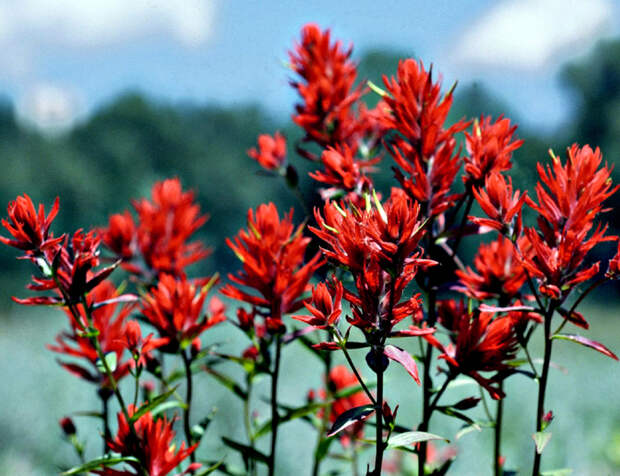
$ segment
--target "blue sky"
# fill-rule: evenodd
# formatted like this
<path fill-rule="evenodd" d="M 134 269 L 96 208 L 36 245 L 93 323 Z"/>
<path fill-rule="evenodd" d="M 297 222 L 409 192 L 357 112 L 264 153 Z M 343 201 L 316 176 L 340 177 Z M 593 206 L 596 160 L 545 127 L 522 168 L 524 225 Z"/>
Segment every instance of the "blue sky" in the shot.
<path fill-rule="evenodd" d="M 442 73 L 446 83 L 479 81 L 508 102 L 528 125 L 550 129 L 558 126 L 571 110 L 570 98 L 559 88 L 556 77 L 560 64 L 585 53 L 600 39 L 619 33 L 618 10 L 620 1 L 604 0 L 487 0 L 467 1 L 355 0 L 338 2 L 323 0 L 183 0 L 175 3 L 168 0 L 91 0 L 82 3 L 75 0 L 0 0 L 0 92 L 15 101 L 21 118 L 45 128 L 66 128 L 124 90 L 138 89 L 164 101 L 179 102 L 232 104 L 256 101 L 275 114 L 285 116 L 290 112 L 295 96 L 287 86 L 288 73 L 282 64 L 303 23 L 312 21 L 333 30 L 334 36 L 354 44 L 358 57 L 368 48 L 389 48 L 418 56 Z"/>

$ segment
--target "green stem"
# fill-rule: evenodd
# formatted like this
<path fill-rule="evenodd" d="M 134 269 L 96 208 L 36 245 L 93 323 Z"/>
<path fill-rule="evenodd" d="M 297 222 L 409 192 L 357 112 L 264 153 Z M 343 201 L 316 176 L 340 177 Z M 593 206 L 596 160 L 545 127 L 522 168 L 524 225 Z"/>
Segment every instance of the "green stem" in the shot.
<path fill-rule="evenodd" d="M 347 362 L 355 375 L 366 395 L 372 403 L 374 405 L 376 405 L 376 401 L 374 397 L 364 382 L 362 378 L 352 360 L 345 346 L 344 339 L 340 333 L 339 329 L 334 326 L 335 334 L 336 336 L 347 361 Z"/>
<path fill-rule="evenodd" d="M 327 408 L 325 408 L 321 420 L 321 424 L 318 432 L 316 446 L 313 463 L 312 476 L 318 476 L 319 474 L 322 458 L 318 458 L 318 450 L 325 436 L 329 424 L 330 412 Z M 329 382 L 329 377 L 331 372 L 332 362 L 331 353 L 327 352 L 324 360 L 326 380 L 326 392 L 325 401 L 327 402 L 331 401 L 333 394 L 332 396 L 331 386 Z M 353 456 L 355 456 L 355 449 L 353 449 Z"/>
<path fill-rule="evenodd" d="M 102 394 L 102 392 L 98 392 L 102 402 L 102 417 L 104 425 L 104 435 L 103 450 L 103 454 L 108 454 L 110 450 L 107 443 L 111 440 L 111 433 L 109 423 L 109 394 Z"/>
<path fill-rule="evenodd" d="M 247 373 L 246 380 L 246 386 L 247 390 L 246 397 L 243 404 L 244 424 L 249 444 L 252 449 L 254 448 L 254 438 L 251 421 L 250 414 L 250 409 L 252 389 L 253 384 L 252 381 L 252 375 Z M 249 474 L 254 475 L 256 471 L 256 467 L 254 459 L 250 458 L 249 463 Z"/>
<path fill-rule="evenodd" d="M 275 472 L 276 454 L 276 448 L 278 427 L 280 422 L 280 417 L 277 406 L 277 386 L 280 367 L 281 347 L 281 336 L 279 333 L 276 337 L 276 348 L 275 363 L 271 381 L 271 411 L 272 415 L 271 424 L 271 439 L 270 454 L 268 460 L 268 472 L 269 476 L 274 476 Z"/>
<path fill-rule="evenodd" d="M 383 455 L 385 447 L 383 440 L 383 410 L 382 406 L 383 402 L 383 380 L 384 372 L 383 367 L 381 364 L 383 356 L 383 346 L 376 346 L 374 349 L 375 357 L 375 361 L 377 364 L 377 369 L 375 370 L 377 377 L 377 396 L 375 404 L 376 426 L 375 465 L 373 470 L 369 475 L 376 476 L 381 475 L 382 464 L 383 460 Z"/>
<path fill-rule="evenodd" d="M 501 451 L 501 436 L 503 420 L 503 404 L 504 400 L 503 398 L 497 401 L 497 409 L 494 428 L 494 476 L 503 476 L 503 471 L 501 463 L 500 465 Z M 503 391 L 503 380 L 500 384 L 500 392 Z"/>
<path fill-rule="evenodd" d="M 193 439 L 191 434 L 190 419 L 191 406 L 193 389 L 193 383 L 191 366 L 192 360 L 191 356 L 187 350 L 180 352 L 184 363 L 186 380 L 186 405 L 184 411 L 184 416 L 183 420 L 185 436 L 188 447 L 193 446 Z M 196 460 L 195 451 L 190 454 L 190 459 L 193 464 Z"/>
<path fill-rule="evenodd" d="M 554 311 L 556 306 L 552 302 L 545 316 L 544 327 L 544 357 L 541 377 L 539 383 L 538 401 L 537 405 L 536 422 L 536 432 L 542 431 L 542 426 L 544 411 L 545 397 L 548 379 L 548 375 L 550 366 L 552 348 L 551 323 Z M 541 458 L 542 455 L 535 450 L 532 476 L 538 476 L 540 472 Z"/>

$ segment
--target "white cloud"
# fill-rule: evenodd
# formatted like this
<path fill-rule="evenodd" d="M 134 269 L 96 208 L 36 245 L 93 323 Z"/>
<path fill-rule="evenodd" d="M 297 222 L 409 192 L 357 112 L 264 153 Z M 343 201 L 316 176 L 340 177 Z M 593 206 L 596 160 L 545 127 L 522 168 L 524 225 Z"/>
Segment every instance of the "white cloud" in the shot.
<path fill-rule="evenodd" d="M 62 130 L 73 124 L 81 111 L 82 102 L 76 99 L 80 96 L 72 91 L 73 85 L 59 87 L 54 79 L 48 78 L 41 73 L 38 63 L 51 49 L 56 52 L 66 50 L 69 56 L 79 51 L 94 55 L 100 50 L 112 45 L 121 46 L 143 39 L 164 38 L 187 48 L 201 47 L 209 40 L 213 31 L 216 0 L 0 0 L 0 73 L 17 87 L 19 116 L 40 128 L 53 131 Z"/>
<path fill-rule="evenodd" d="M 67 130 L 73 126 L 78 118 L 83 112 L 83 102 L 78 94 L 69 88 L 47 83 L 39 83 L 29 89 L 17 104 L 17 110 L 18 116 L 22 121 L 48 133 L 58 133 Z"/>
<path fill-rule="evenodd" d="M 213 0 L 184 0 L 180 1 L 158 0 L 0 0 L 0 44 L 24 41 L 34 46 L 38 45 L 53 44 L 72 47 L 105 46 L 109 44 L 131 40 L 155 33 L 168 35 L 186 46 L 194 46 L 202 44 L 208 39 L 213 26 L 214 6 Z"/>
<path fill-rule="evenodd" d="M 608 33 L 614 10 L 613 4 L 608 0 L 507 0 L 498 3 L 470 26 L 456 41 L 457 47 L 453 54 L 454 63 L 475 66 L 501 66 L 513 69 L 530 71 L 559 64 L 569 54 L 579 54 L 585 52 L 596 40 Z"/>

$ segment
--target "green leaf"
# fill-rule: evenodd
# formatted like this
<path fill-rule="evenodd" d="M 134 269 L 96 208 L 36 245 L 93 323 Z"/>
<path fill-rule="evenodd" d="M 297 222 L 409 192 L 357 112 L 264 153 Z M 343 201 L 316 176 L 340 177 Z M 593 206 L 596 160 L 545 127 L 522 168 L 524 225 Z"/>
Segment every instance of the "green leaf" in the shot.
<path fill-rule="evenodd" d="M 333 441 L 337 438 L 333 435 L 332 437 L 328 437 L 321 440 L 315 451 L 315 458 L 317 461 L 321 461 L 327 456 L 329 448 Z"/>
<path fill-rule="evenodd" d="M 375 410 L 374 406 L 370 404 L 366 405 L 355 407 L 344 412 L 338 417 L 327 434 L 328 437 L 336 434 L 348 427 L 358 422 L 363 421 L 369 417 Z"/>
<path fill-rule="evenodd" d="M 148 412 L 155 410 L 157 407 L 163 403 L 176 391 L 177 387 L 175 387 L 170 390 L 153 398 L 152 400 L 140 406 L 134 414 L 130 418 L 132 422 L 136 421 L 142 416 Z"/>
<path fill-rule="evenodd" d="M 290 409 L 282 416 L 280 418 L 280 424 L 305 416 L 309 414 L 313 414 L 322 408 L 329 406 L 331 403 L 320 402 L 322 403 L 311 403 L 301 407 Z M 267 434 L 271 431 L 272 420 L 270 419 L 263 424 L 253 436 L 257 439 Z"/>
<path fill-rule="evenodd" d="M 533 440 L 534 439 L 536 447 L 536 453 L 541 454 L 551 438 L 552 434 L 551 432 L 537 432 L 532 435 Z"/>
<path fill-rule="evenodd" d="M 361 385 L 354 385 L 349 387 L 344 388 L 336 392 L 333 396 L 335 399 L 346 398 L 358 393 L 365 391 Z M 366 387 L 369 389 L 375 388 L 377 383 L 373 381 L 371 382 L 366 382 Z"/>
<path fill-rule="evenodd" d="M 415 431 L 408 431 L 410 432 L 403 433 L 390 437 L 387 444 L 389 448 L 407 447 L 414 443 L 432 440 L 443 440 L 449 443 L 449 440 L 443 437 L 433 434 L 425 432 Z"/>
<path fill-rule="evenodd" d="M 62 473 L 61 472 L 61 476 L 69 476 L 88 472 L 95 469 L 112 466 L 124 462 L 130 462 L 139 463 L 138 459 L 134 457 L 119 457 L 105 456 L 103 457 L 97 458 L 81 465 L 70 469 Z"/>
<path fill-rule="evenodd" d="M 573 473 L 572 469 L 568 468 L 563 468 L 561 469 L 557 469 L 545 471 L 540 472 L 540 476 L 567 476 Z"/>
<path fill-rule="evenodd" d="M 229 447 L 241 453 L 244 458 L 249 458 L 267 464 L 269 459 L 268 456 L 256 449 L 244 444 L 237 442 L 226 437 L 222 437 L 223 443 Z"/>
<path fill-rule="evenodd" d="M 224 458 L 221 459 L 221 460 L 211 465 L 207 468 L 204 470 L 200 472 L 195 474 L 195 476 L 206 476 L 217 470 L 223 463 L 224 462 Z"/>
<path fill-rule="evenodd" d="M 238 384 L 231 378 L 227 376 L 222 373 L 217 371 L 210 367 L 206 366 L 204 369 L 207 373 L 214 377 L 220 383 L 230 390 L 242 400 L 247 400 L 247 392 Z"/>
<path fill-rule="evenodd" d="M 198 424 L 194 425 L 191 429 L 192 436 L 194 437 L 195 441 L 200 441 L 204 435 L 213 418 L 217 411 L 217 409 L 213 408 L 206 417 L 203 418 Z"/>
<path fill-rule="evenodd" d="M 108 368 L 110 372 L 114 372 L 117 367 L 117 357 L 116 352 L 108 352 L 104 357 Z M 107 373 L 106 372 L 105 366 L 103 362 L 99 359 L 97 359 L 96 364 L 97 369 L 103 374 Z"/>
<path fill-rule="evenodd" d="M 187 405 L 183 402 L 176 400 L 171 401 L 167 401 L 160 404 L 151 410 L 151 415 L 155 416 L 173 408 L 177 408 L 186 409 Z"/>
<path fill-rule="evenodd" d="M 619 360 L 617 356 L 610 350 L 602 344 L 596 341 L 594 341 L 580 335 L 574 334 L 556 334 L 552 336 L 552 339 L 558 339 L 571 341 L 579 344 L 593 349 L 617 361 Z"/>

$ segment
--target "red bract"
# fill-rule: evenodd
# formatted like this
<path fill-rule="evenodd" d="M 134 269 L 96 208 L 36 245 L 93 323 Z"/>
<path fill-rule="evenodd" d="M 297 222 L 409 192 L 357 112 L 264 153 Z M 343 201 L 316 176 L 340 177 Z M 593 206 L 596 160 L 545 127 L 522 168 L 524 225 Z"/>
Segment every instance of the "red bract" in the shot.
<path fill-rule="evenodd" d="M 302 235 L 303 225 L 295 229 L 292 220 L 292 211 L 280 220 L 275 204 L 259 205 L 255 215 L 253 209 L 248 211 L 248 230 L 240 230 L 234 240 L 226 239 L 227 243 L 243 264 L 243 270 L 236 275 L 229 274 L 230 280 L 239 285 L 254 289 L 259 295 L 250 294 L 231 284 L 222 287 L 222 293 L 231 298 L 240 300 L 263 309 L 268 316 L 267 325 L 273 329 L 279 329 L 282 325 L 282 315 L 300 310 L 303 304 L 301 296 L 306 290 L 309 280 L 321 264 L 319 252 L 308 263 L 303 264 L 305 251 L 310 239 Z"/>
<path fill-rule="evenodd" d="M 104 244 L 118 255 L 123 261 L 122 266 L 130 272 L 143 275 L 148 279 L 163 273 L 184 276 L 184 268 L 208 256 L 209 250 L 199 242 L 188 242 L 190 238 L 207 220 L 208 216 L 200 214 L 200 206 L 194 202 L 194 195 L 191 191 L 183 192 L 179 179 L 175 178 L 156 183 L 152 189 L 152 202 L 146 199 L 136 200 L 133 204 L 138 214 L 138 222 L 137 227 L 128 211 L 122 215 L 114 215 L 110 218 L 108 228 L 102 231 Z M 134 262 L 130 259 L 142 257 L 143 263 Z"/>
<path fill-rule="evenodd" d="M 396 78 L 383 78 L 388 93 L 384 97 L 387 112 L 383 116 L 384 127 L 398 131 L 400 135 L 391 141 L 390 153 L 403 171 L 396 169 L 396 177 L 405 191 L 413 198 L 421 202 L 430 215 L 437 215 L 445 211 L 457 197 L 449 192 L 462 163 L 457 149 L 454 134 L 467 127 L 467 123 L 461 121 L 448 128 L 443 127 L 452 103 L 452 91 L 441 98 L 439 83 L 433 83 L 431 73 L 425 70 L 423 63 L 408 59 L 399 63 Z"/>
<path fill-rule="evenodd" d="M 371 403 L 366 394 L 361 390 L 346 397 L 335 398 L 335 399 L 329 410 L 329 418 L 331 423 L 334 423 L 341 414 L 350 409 Z M 333 394 L 351 387 L 358 386 L 359 383 L 354 373 L 350 372 L 345 365 L 337 365 L 331 369 L 327 381 L 327 385 Z M 340 440 L 343 446 L 348 446 L 352 440 L 363 438 L 363 421 L 358 421 L 340 433 Z M 327 396 L 327 392 L 323 389 L 318 391 L 319 396 L 324 400 Z"/>
<path fill-rule="evenodd" d="M 311 312 L 312 316 L 301 316 L 303 315 L 291 316 L 295 319 L 301 321 L 318 328 L 325 328 L 337 323 L 342 311 L 341 303 L 343 295 L 343 287 L 340 281 L 334 279 L 334 286 L 333 290 L 329 290 L 326 284 L 321 282 L 313 290 L 310 302 L 304 302 L 304 306 Z"/>
<path fill-rule="evenodd" d="M 137 321 L 132 320 L 127 322 L 126 329 L 126 334 L 124 343 L 126 347 L 133 355 L 137 365 L 146 366 L 148 360 L 152 358 L 150 353 L 154 350 L 170 343 L 170 337 L 154 338 L 153 334 L 149 334 L 146 338 L 142 339 L 142 333 L 140 325 Z"/>
<path fill-rule="evenodd" d="M 538 163 L 538 172 L 542 183 L 538 183 L 536 188 L 538 204 L 528 198 L 528 203 L 538 214 L 538 229 L 528 228 L 526 233 L 532 245 L 532 256 L 524 260 L 524 265 L 532 275 L 540 279 L 540 292 L 558 300 L 576 285 L 591 278 L 598 272 L 599 266 L 598 262 L 586 268 L 583 263 L 589 251 L 601 242 L 618 239 L 613 236 L 605 236 L 606 228 L 599 225 L 592 231 L 595 218 L 603 209 L 603 202 L 619 188 L 613 187 L 610 179 L 611 171 L 607 166 L 601 167 L 602 156 L 598 147 L 594 152 L 588 145 L 581 148 L 574 144 L 568 151 L 568 158 L 565 164 L 561 163 L 560 159 L 554 156 L 552 165 L 545 168 Z"/>
<path fill-rule="evenodd" d="M 493 298 L 498 298 L 502 301 L 508 303 L 519 294 L 521 288 L 526 279 L 525 271 L 520 263 L 518 254 L 513 243 L 508 239 L 501 236 L 496 240 L 488 244 L 481 244 L 474 259 L 474 263 L 477 273 L 469 267 L 464 271 L 459 270 L 455 272 L 463 285 L 460 290 L 473 299 L 481 300 Z M 527 246 L 523 238 L 520 249 L 525 250 Z"/>
<path fill-rule="evenodd" d="M 278 131 L 273 136 L 266 134 L 259 135 L 258 140 L 258 148 L 254 147 L 248 150 L 247 153 L 250 157 L 258 162 L 261 166 L 267 170 L 276 170 L 282 168 L 286 161 L 286 140 Z"/>
<path fill-rule="evenodd" d="M 102 231 L 102 240 L 105 245 L 124 261 L 130 260 L 135 254 L 137 247 L 137 229 L 134 221 L 128 210 L 121 214 L 115 214 L 110 216 L 109 221 L 108 228 Z"/>
<path fill-rule="evenodd" d="M 12 298 L 16 303 L 27 305 L 44 305 L 64 303 L 66 305 L 72 305 L 80 301 L 88 293 L 108 277 L 116 266 L 105 267 L 95 272 L 91 271 L 100 264 L 99 253 L 100 239 L 93 230 L 85 234 L 79 229 L 71 238 L 65 237 L 64 242 L 45 249 L 42 258 L 30 258 L 36 263 L 40 265 L 40 259 L 46 261 L 43 277 L 33 277 L 33 283 L 28 285 L 27 288 L 36 291 L 56 290 L 56 296 L 33 297 L 24 299 Z"/>
<path fill-rule="evenodd" d="M 354 114 L 352 107 L 361 96 L 361 88 L 353 88 L 357 73 L 355 64 L 350 60 L 351 48 L 344 50 L 340 42 L 331 42 L 329 30 L 322 31 L 314 23 L 303 26 L 301 42 L 289 53 L 291 69 L 300 76 L 301 80 L 290 82 L 302 98 L 302 103 L 296 105 L 296 113 L 292 120 L 306 131 L 306 138 L 323 146 L 345 143 L 354 145 L 359 134 L 360 124 Z"/>
<path fill-rule="evenodd" d="M 185 278 L 176 278 L 172 275 L 162 274 L 157 287 L 153 288 L 143 299 L 142 312 L 145 317 L 157 330 L 162 338 L 166 337 L 171 341 L 161 349 L 167 352 L 177 352 L 179 348 L 184 349 L 190 345 L 191 341 L 197 337 L 209 328 L 225 320 L 224 307 L 215 296 L 210 304 L 210 316 L 202 314 L 203 305 L 208 292 L 208 286 L 199 288 L 193 283 Z"/>
<path fill-rule="evenodd" d="M 522 224 L 521 214 L 523 205 L 528 197 L 526 191 L 521 195 L 518 189 L 513 194 L 512 180 L 509 176 L 508 183 L 500 173 L 491 173 L 485 180 L 485 187 L 478 189 L 474 187 L 472 191 L 479 205 L 489 218 L 467 217 L 474 223 L 482 227 L 488 227 L 497 230 L 502 233 L 518 236 L 521 230 Z"/>
<path fill-rule="evenodd" d="M 53 238 L 49 231 L 52 222 L 58 213 L 59 205 L 58 196 L 46 218 L 43 204 L 39 204 L 37 212 L 30 197 L 26 193 L 22 196 L 18 196 L 15 201 L 10 202 L 8 206 L 7 211 L 9 218 L 8 220 L 2 219 L 1 222 L 5 229 L 12 235 L 13 239 L 0 236 L 0 242 L 13 247 L 26 251 L 26 256 L 39 253 L 44 250 L 54 246 L 62 241 L 63 237 Z"/>
<path fill-rule="evenodd" d="M 128 374 L 131 365 L 129 361 L 122 362 L 123 353 L 126 347 L 125 343 L 127 330 L 125 320 L 132 310 L 132 306 L 122 306 L 114 319 L 118 304 L 112 301 L 109 305 L 104 303 L 119 297 L 118 293 L 111 282 L 104 281 L 92 290 L 88 295 L 87 302 L 91 308 L 96 307 L 92 312 L 93 326 L 99 333 L 97 337 L 103 354 L 115 353 L 117 362 L 113 375 L 117 381 Z M 47 345 L 50 350 L 71 357 L 75 357 L 85 360 L 88 365 L 84 365 L 60 360 L 61 365 L 71 373 L 91 382 L 99 384 L 103 387 L 110 388 L 111 384 L 107 376 L 97 366 L 99 356 L 90 338 L 82 336 L 82 330 L 87 324 L 86 314 L 82 305 L 73 308 L 79 310 L 81 324 L 76 323 L 76 320 L 69 310 L 65 311 L 70 317 L 71 331 L 59 334 L 56 339 L 56 345 Z M 99 308 L 95 306 L 101 304 Z"/>
<path fill-rule="evenodd" d="M 490 379 L 482 377 L 478 372 L 506 372 L 510 370 L 510 366 L 506 362 L 514 359 L 518 349 L 518 345 L 511 318 L 503 317 L 493 320 L 493 313 L 481 313 L 469 314 L 464 312 L 452 323 L 454 344 L 446 347 L 439 346 L 444 353 L 439 357 L 445 359 L 450 365 L 452 370 L 472 377 L 496 399 L 504 397 L 503 392 L 491 385 L 503 376 L 498 375 Z"/>
<path fill-rule="evenodd" d="M 472 134 L 465 132 L 468 155 L 464 157 L 465 165 L 465 174 L 462 179 L 467 186 L 483 186 L 486 178 L 492 173 L 505 171 L 511 168 L 511 157 L 513 152 L 523 144 L 523 140 L 512 140 L 518 126 L 510 124 L 510 120 L 501 116 L 492 124 L 491 117 L 481 116 L 479 121 L 474 122 Z"/>
<path fill-rule="evenodd" d="M 618 249 L 616 253 L 613 258 L 609 260 L 608 269 L 606 273 L 606 277 L 610 279 L 616 279 L 620 273 L 620 242 L 618 245 Z"/>
<path fill-rule="evenodd" d="M 321 154 L 321 161 L 324 166 L 324 170 L 312 172 L 308 175 L 319 182 L 331 185 L 329 189 L 322 190 L 321 196 L 324 200 L 328 200 L 335 195 L 343 192 L 350 195 L 355 203 L 360 203 L 360 200 L 364 193 L 368 193 L 372 186 L 371 180 L 366 176 L 365 172 L 371 170 L 373 165 L 379 162 L 380 158 L 368 160 L 361 160 L 354 157 L 356 150 L 344 145 L 335 148 L 329 147 Z"/>
<path fill-rule="evenodd" d="M 127 420 L 123 412 L 119 412 L 117 417 L 118 423 L 118 429 L 116 437 L 107 443 L 111 450 L 125 456 L 131 456 L 137 458 L 139 462 L 127 462 L 134 472 L 122 471 L 106 468 L 94 472 L 102 476 L 141 475 L 145 472 L 150 476 L 165 476 L 169 474 L 197 448 L 198 444 L 186 448 L 184 441 L 175 453 L 176 445 L 174 441 L 176 434 L 173 428 L 173 422 L 164 417 L 155 419 L 149 411 L 138 418 L 133 424 L 138 441 L 132 434 Z M 130 405 L 127 410 L 130 417 L 137 411 L 136 406 Z M 200 463 L 193 463 L 182 474 L 200 467 Z"/>

